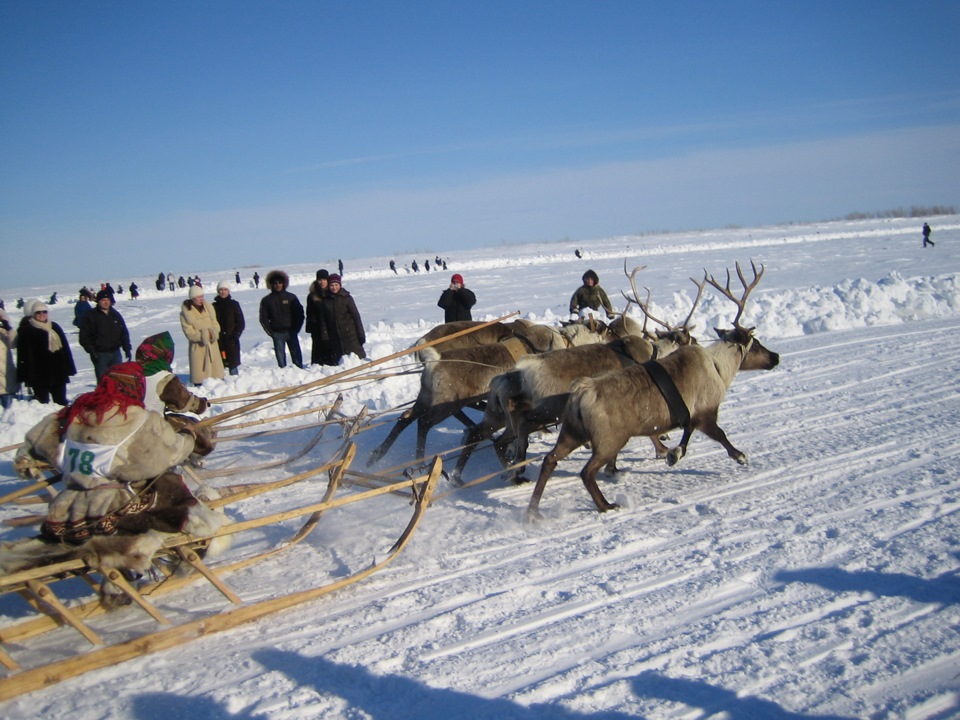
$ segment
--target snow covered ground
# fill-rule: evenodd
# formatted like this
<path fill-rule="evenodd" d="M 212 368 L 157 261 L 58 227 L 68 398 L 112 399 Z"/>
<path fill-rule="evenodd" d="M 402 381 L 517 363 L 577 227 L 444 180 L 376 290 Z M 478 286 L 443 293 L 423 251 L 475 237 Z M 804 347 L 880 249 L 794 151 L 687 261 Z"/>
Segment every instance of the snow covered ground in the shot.
<path fill-rule="evenodd" d="M 546 323 L 559 321 L 584 269 L 594 267 L 612 298 L 627 286 L 622 266 L 646 265 L 637 283 L 651 288 L 654 315 L 683 318 L 694 293 L 689 279 L 754 260 L 767 268 L 743 319 L 782 360 L 775 371 L 740 374 L 721 409 L 721 426 L 751 460 L 741 468 L 707 437 L 694 435 L 688 455 L 673 469 L 654 459 L 647 440 L 633 440 L 621 454 L 619 478 L 600 477 L 603 491 L 623 509 L 600 516 L 579 481 L 584 449 L 562 462 L 543 497 L 544 522 L 529 525 L 522 520 L 532 487 L 507 485 L 499 478 L 455 492 L 443 481 L 410 546 L 386 569 L 358 585 L 256 623 L 100 671 L 0 704 L 5 718 L 449 718 L 946 718 L 960 715 L 960 217 L 932 218 L 936 248 L 923 249 L 916 220 L 873 220 L 624 237 L 588 242 L 579 261 L 573 243 L 494 247 L 449 255 L 449 272 L 393 275 L 384 258 L 347 262 L 344 285 L 354 294 L 368 330 L 367 351 L 375 359 L 402 350 L 443 317 L 435 303 L 453 271 L 462 273 L 479 298 L 476 319 L 494 318 L 513 311 Z M 279 557 L 229 577 L 229 584 L 248 602 L 347 576 L 383 556 L 410 516 L 402 498 L 385 497 L 329 512 L 305 542 Z M 208 382 L 203 391 L 212 399 L 317 380 L 334 369 L 280 370 L 256 318 L 261 291 L 243 285 L 235 290 L 248 319 L 240 377 Z M 177 308 L 184 294 L 157 293 L 147 272 L 140 300 L 118 303 L 136 340 L 168 328 L 182 349 Z M 288 456 L 308 442 L 313 429 L 220 444 L 207 468 L 250 465 Z M 342 384 L 348 414 L 367 406 L 378 419 L 417 395 L 417 375 L 400 375 L 369 384 Z M 234 520 L 315 502 L 324 489 L 319 479 L 229 510 Z M 157 601 L 163 610 L 182 620 L 225 605 L 220 596 L 200 586 Z M 276 479 L 320 465 L 340 442 L 333 431 L 309 455 L 278 470 L 230 476 L 223 484 Z M 0 447 L 15 443 L 48 408 L 22 400 L 0 415 Z M 701 343 L 733 318 L 732 305 L 709 292 L 694 319 Z M 66 629 L 35 650 L 13 645 L 10 652 L 30 663 L 81 645 Z M 278 543 L 298 525 L 294 522 L 239 538 L 231 554 Z M 462 430 L 453 419 L 430 433 L 428 453 L 459 446 Z M 302 298 L 317 266 L 336 267 L 336 256 L 286 269 Z M 2 290 L 9 312 L 18 296 L 72 298 L 76 287 Z M 374 471 L 412 461 L 414 430 L 409 429 Z M 142 614 L 127 608 L 95 626 L 113 641 Z M 68 389 L 70 397 L 91 388 L 94 374 L 70 333 L 80 373 Z M 359 466 L 390 429 L 386 422 L 357 435 Z M 257 416 L 290 412 L 330 401 L 330 387 Z M 482 450 L 467 465 L 466 481 L 498 468 L 493 451 Z M 19 596 L 0 597 L 3 624 L 25 613 Z M 0 493 L 16 488 L 9 452 L 0 455 Z M 51 318 L 72 332 L 72 305 L 53 305 Z M 238 270 L 230 267 L 195 271 L 211 286 Z M 531 447 L 538 455 L 549 450 L 554 436 L 545 435 Z M 186 376 L 186 354 L 180 351 L 174 369 Z M 215 415 L 240 405 L 214 402 Z M 3 509 L 3 518 L 25 513 L 22 507 Z M 5 528 L 5 540 L 28 532 Z"/>

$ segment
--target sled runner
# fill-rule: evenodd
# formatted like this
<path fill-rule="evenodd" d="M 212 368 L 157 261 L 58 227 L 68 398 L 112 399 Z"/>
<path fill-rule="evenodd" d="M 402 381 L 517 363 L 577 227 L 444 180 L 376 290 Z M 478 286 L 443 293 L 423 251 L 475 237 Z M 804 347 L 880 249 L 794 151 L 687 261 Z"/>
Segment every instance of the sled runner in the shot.
<path fill-rule="evenodd" d="M 194 538 L 182 535 L 168 537 L 157 556 L 172 564 L 185 562 L 198 571 L 186 577 L 164 573 L 163 562 L 158 563 L 161 578 L 137 584 L 115 569 L 90 566 L 80 558 L 0 577 L 0 593 L 20 593 L 38 613 L 36 618 L 0 628 L 0 662 L 6 669 L 6 677 L 0 678 L 0 701 L 43 688 L 77 675 L 181 644 L 212 633 L 223 631 L 323 596 L 364 579 L 386 566 L 401 552 L 416 529 L 432 495 L 443 465 L 437 457 L 428 474 L 333 498 L 357 449 L 352 443 L 331 472 L 327 489 L 319 502 L 223 526 L 215 537 L 233 535 L 296 518 L 306 518 L 302 526 L 284 543 L 256 555 L 224 564 L 205 564 L 200 555 L 212 538 Z M 226 584 L 224 577 L 237 570 L 260 563 L 299 544 L 316 526 L 323 512 L 405 489 L 412 493 L 414 508 L 409 522 L 385 556 L 364 569 L 334 581 L 305 590 L 256 600 L 248 604 Z M 149 628 L 132 638 L 109 644 L 90 621 L 108 611 L 95 598 L 72 604 L 60 599 L 54 589 L 57 583 L 77 576 L 97 587 L 108 581 L 119 587 L 134 607 L 121 611 L 127 624 L 131 613 L 140 611 Z M 152 602 L 156 597 L 204 580 L 216 588 L 228 608 L 176 624 Z M 75 656 L 23 669 L 17 660 L 17 651 L 27 640 L 52 630 L 77 633 L 81 648 Z M 272 492 L 277 488 L 258 487 L 260 492 Z"/>

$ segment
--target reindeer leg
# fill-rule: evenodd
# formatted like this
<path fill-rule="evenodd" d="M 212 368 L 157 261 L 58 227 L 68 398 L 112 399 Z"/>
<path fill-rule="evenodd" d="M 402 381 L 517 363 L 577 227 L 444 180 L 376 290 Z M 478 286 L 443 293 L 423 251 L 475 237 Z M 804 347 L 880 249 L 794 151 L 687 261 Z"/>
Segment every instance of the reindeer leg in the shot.
<path fill-rule="evenodd" d="M 560 435 L 554 448 L 546 455 L 542 464 L 540 473 L 527 510 L 527 521 L 543 519 L 538 507 L 546 484 L 556 467 L 559 461 L 563 459 L 584 442 L 580 439 L 575 437 L 561 429 Z"/>
<path fill-rule="evenodd" d="M 725 433 L 716 423 L 716 418 L 709 418 L 701 423 L 700 430 L 709 437 L 722 445 L 727 451 L 729 456 L 741 465 L 747 465 L 747 455 L 733 446 L 728 439 Z"/>
<path fill-rule="evenodd" d="M 687 446 L 693 431 L 693 425 L 688 425 L 684 430 L 681 440 L 678 446 L 669 450 L 666 455 L 666 459 L 668 466 L 674 466 L 681 458 L 685 456 Z"/>
<path fill-rule="evenodd" d="M 419 409 L 415 406 L 399 417 L 385 440 L 376 448 L 371 453 L 366 465 L 369 466 L 381 459 L 389 450 L 400 434 L 422 414 L 422 407 L 420 413 L 416 412 Z"/>
<path fill-rule="evenodd" d="M 480 424 L 473 424 L 467 427 L 464 433 L 463 440 L 464 449 L 459 456 L 457 463 L 450 476 L 451 481 L 458 485 L 463 484 L 461 479 L 463 470 L 476 448 L 476 445 L 481 441 L 489 439 L 497 429 L 487 422 L 486 423 L 486 416 Z"/>
<path fill-rule="evenodd" d="M 596 481 L 596 475 L 600 468 L 607 462 L 607 458 L 602 457 L 595 451 L 581 472 L 580 476 L 585 487 L 591 496 L 600 513 L 619 508 L 620 505 L 609 503 L 600 490 Z"/>
<path fill-rule="evenodd" d="M 655 457 L 659 459 L 667 458 L 668 450 L 662 439 L 667 436 L 654 435 L 649 437 L 655 449 Z"/>

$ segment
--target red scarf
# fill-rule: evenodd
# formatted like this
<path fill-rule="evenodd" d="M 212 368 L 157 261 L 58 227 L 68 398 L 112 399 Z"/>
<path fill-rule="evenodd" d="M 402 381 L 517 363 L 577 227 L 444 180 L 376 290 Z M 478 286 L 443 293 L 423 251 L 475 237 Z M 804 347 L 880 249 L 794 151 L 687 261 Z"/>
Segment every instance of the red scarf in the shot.
<path fill-rule="evenodd" d="M 128 409 L 133 406 L 143 408 L 146 386 L 143 369 L 138 362 L 127 362 L 111 367 L 102 378 L 94 391 L 80 395 L 73 404 L 62 409 L 58 414 L 59 433 L 62 438 L 75 419 L 88 413 L 95 414 L 96 424 L 101 424 L 106 413 L 111 410 L 122 413 L 126 418 Z"/>

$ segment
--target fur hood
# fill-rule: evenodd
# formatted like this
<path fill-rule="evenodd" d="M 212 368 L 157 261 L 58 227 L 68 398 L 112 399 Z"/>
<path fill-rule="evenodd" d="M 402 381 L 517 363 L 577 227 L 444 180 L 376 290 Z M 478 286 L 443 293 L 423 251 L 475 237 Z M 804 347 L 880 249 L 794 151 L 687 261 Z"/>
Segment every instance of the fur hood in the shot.
<path fill-rule="evenodd" d="M 268 288 L 272 290 L 273 284 L 278 279 L 282 281 L 284 290 L 289 289 L 289 277 L 287 273 L 281 270 L 271 270 L 266 277 L 266 284 Z"/>

